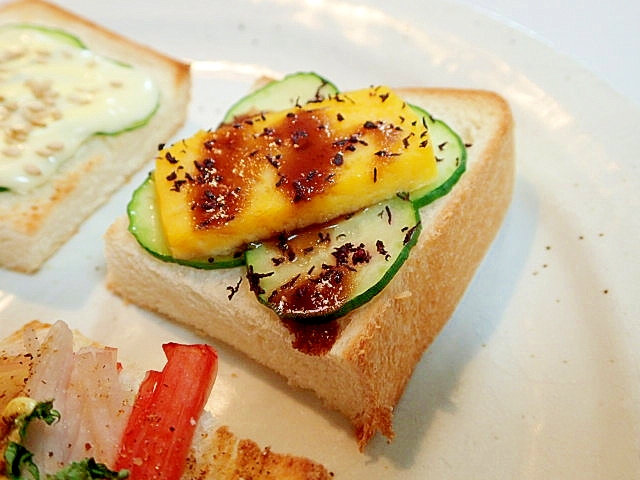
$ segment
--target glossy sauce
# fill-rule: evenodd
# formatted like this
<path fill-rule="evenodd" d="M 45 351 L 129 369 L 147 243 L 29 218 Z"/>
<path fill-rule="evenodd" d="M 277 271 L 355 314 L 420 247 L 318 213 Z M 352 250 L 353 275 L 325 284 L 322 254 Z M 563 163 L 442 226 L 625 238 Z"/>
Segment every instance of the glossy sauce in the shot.
<path fill-rule="evenodd" d="M 294 203 L 311 199 L 314 195 L 322 192 L 330 185 L 333 172 L 341 165 L 340 158 L 340 147 L 335 144 L 335 139 L 331 136 L 327 126 L 328 122 L 320 111 L 312 112 L 301 109 L 298 113 L 286 116 L 286 121 L 276 131 L 278 136 L 287 140 L 284 144 L 283 155 L 277 170 L 280 178 L 278 185 Z"/>
<path fill-rule="evenodd" d="M 327 259 L 322 265 L 315 265 L 304 273 L 294 278 L 270 293 L 268 301 L 273 305 L 277 305 L 276 309 L 283 316 L 295 316 L 299 318 L 330 315 L 343 306 L 352 295 L 357 275 L 358 265 L 369 262 L 370 254 L 363 245 L 355 246 L 350 243 L 344 243 L 336 248 L 331 247 L 336 242 L 333 226 L 342 219 L 335 219 L 331 222 L 303 229 L 288 237 L 281 236 L 278 241 L 278 247 L 282 256 L 271 260 L 276 264 L 284 262 L 294 263 L 305 262 L 305 257 L 318 249 L 324 249 L 328 252 Z"/>
<path fill-rule="evenodd" d="M 310 355 L 321 356 L 329 352 L 335 343 L 342 329 L 342 326 L 339 320 L 332 320 L 328 322 L 312 324 L 302 323 L 294 320 L 286 319 L 281 320 L 285 326 L 294 336 L 292 347 L 301 352 Z"/>
<path fill-rule="evenodd" d="M 326 315 L 331 313 L 344 304 L 351 294 L 353 285 L 354 271 L 346 265 L 325 265 L 317 275 L 305 275 L 294 279 L 273 292 L 269 298 L 269 302 L 278 307 L 286 315 L 296 315 L 302 318 L 306 316 Z"/>
<path fill-rule="evenodd" d="M 191 202 L 196 229 L 207 229 L 221 226 L 229 222 L 244 209 L 253 184 L 257 181 L 265 169 L 274 169 L 277 178 L 275 187 L 286 195 L 292 204 L 309 201 L 333 184 L 335 174 L 342 166 L 348 154 L 369 141 L 384 147 L 397 139 L 401 132 L 369 122 L 347 137 L 341 136 L 330 128 L 331 122 L 325 111 L 299 108 L 289 112 L 278 123 L 265 125 L 265 116 L 257 116 L 237 119 L 233 124 L 225 124 L 209 134 L 201 149 L 201 161 L 196 164 L 197 172 L 191 182 Z M 384 161 L 384 155 L 380 155 L 378 161 Z"/>
<path fill-rule="evenodd" d="M 231 126 L 225 126 L 215 132 L 211 132 L 201 147 L 200 161 L 195 162 L 196 171 L 191 182 L 191 202 L 195 225 L 197 229 L 205 229 L 223 225 L 230 221 L 243 209 L 246 202 L 246 194 L 257 173 L 255 155 L 248 151 L 247 131 L 242 128 L 235 128 Z"/>

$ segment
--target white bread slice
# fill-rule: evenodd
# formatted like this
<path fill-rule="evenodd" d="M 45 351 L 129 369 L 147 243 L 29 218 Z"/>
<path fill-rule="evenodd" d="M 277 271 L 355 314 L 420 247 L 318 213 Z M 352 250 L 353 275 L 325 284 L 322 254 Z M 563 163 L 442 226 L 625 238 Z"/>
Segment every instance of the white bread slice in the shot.
<path fill-rule="evenodd" d="M 324 466 L 308 458 L 274 452 L 269 448 L 262 448 L 251 439 L 241 439 L 231 432 L 229 427 L 221 424 L 206 410 L 200 415 L 182 478 L 186 480 L 237 480 L 250 478 L 256 480 L 278 479 L 285 480 L 327 480 L 333 476 Z M 10 399 L 23 393 L 29 373 L 32 358 L 25 350 L 24 337 L 27 330 L 32 330 L 41 341 L 52 325 L 33 320 L 6 338 L 0 340 L 0 414 Z M 145 373 L 131 364 L 126 364 L 120 375 L 126 389 L 132 392 L 137 392 L 139 384 Z M 77 331 L 73 331 L 74 351 L 86 345 L 102 346 Z M 4 463 L 1 449 L 5 443 L 3 436 L 7 434 L 2 423 L 0 430 L 0 479 L 4 479 Z M 9 359 L 17 356 L 22 359 L 19 363 Z"/>
<path fill-rule="evenodd" d="M 78 37 L 91 50 L 106 57 L 124 62 L 147 72 L 154 78 L 161 90 L 160 107 L 149 123 L 143 127 L 114 136 L 94 136 L 85 145 L 81 152 L 65 163 L 49 184 L 23 195 L 10 192 L 0 192 L 0 266 L 28 273 L 36 272 L 46 260 L 75 233 L 84 220 L 151 158 L 159 143 L 166 141 L 177 132 L 185 120 L 190 94 L 190 69 L 188 65 L 118 35 L 56 6 L 40 0 L 20 0 L 0 7 L 0 25 L 22 22 L 60 28 Z"/>
<path fill-rule="evenodd" d="M 351 312 L 338 322 L 341 331 L 329 352 L 319 356 L 304 354 L 292 347 L 293 334 L 272 311 L 258 302 L 244 278 L 235 294 L 229 298 L 231 290 L 245 274 L 243 268 L 214 271 L 199 270 L 160 261 L 142 249 L 127 229 L 127 218 L 119 218 L 106 232 L 107 286 L 126 300 L 229 344 L 284 376 L 293 385 L 313 390 L 327 406 L 345 414 L 354 425 L 361 450 L 378 430 L 390 439 L 394 436 L 392 425 L 393 411 L 419 359 L 452 314 L 498 230 L 511 200 L 514 181 L 513 119 L 509 106 L 500 95 L 484 91 L 415 88 L 398 91 L 409 102 L 422 106 L 434 116 L 443 120 L 459 133 L 468 147 L 467 170 L 449 194 L 421 210 L 423 230 L 407 261 L 383 291 L 367 304 Z"/>

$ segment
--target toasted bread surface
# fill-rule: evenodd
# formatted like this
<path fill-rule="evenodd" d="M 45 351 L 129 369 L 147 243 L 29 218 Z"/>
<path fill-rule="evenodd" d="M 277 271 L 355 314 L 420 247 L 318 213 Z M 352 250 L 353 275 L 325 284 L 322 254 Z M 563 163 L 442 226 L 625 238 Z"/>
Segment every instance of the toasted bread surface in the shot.
<path fill-rule="evenodd" d="M 207 428 L 207 423 L 211 421 L 211 417 L 206 417 L 200 421 L 201 427 L 196 433 L 196 437 L 183 478 L 191 480 L 239 480 L 244 479 L 265 480 L 269 479 L 290 480 L 322 480 L 332 478 L 331 473 L 322 465 L 307 458 L 274 452 L 269 447 L 261 448 L 257 443 L 250 439 L 240 439 L 226 426 Z"/>
<path fill-rule="evenodd" d="M 107 286 L 126 300 L 229 344 L 282 375 L 293 385 L 312 390 L 331 408 L 340 411 L 352 421 L 361 450 L 378 430 L 390 439 L 394 436 L 392 421 L 394 409 L 418 361 L 453 313 L 501 225 L 511 199 L 514 181 L 513 118 L 507 102 L 499 95 L 487 91 L 414 88 L 398 90 L 407 101 L 421 106 L 450 125 L 468 146 L 467 169 L 450 193 L 421 209 L 422 234 L 408 259 L 385 289 L 373 299 L 330 325 L 338 333 L 328 353 L 320 355 L 305 354 L 292 346 L 296 334 L 269 309 L 259 303 L 249 289 L 242 267 L 216 271 L 199 270 L 158 260 L 143 249 L 128 231 L 126 217 L 118 218 L 106 233 Z"/>
<path fill-rule="evenodd" d="M 0 191 L 0 266 L 29 273 L 37 271 L 46 260 L 75 233 L 84 220 L 104 202 L 153 156 L 158 144 L 167 140 L 179 130 L 185 120 L 190 94 L 190 68 L 188 64 L 171 58 L 148 47 L 132 41 L 57 6 L 40 0 L 19 0 L 0 6 L 0 25 L 23 23 L 59 28 L 79 38 L 90 50 L 105 57 L 125 63 L 148 73 L 159 86 L 161 93 L 160 107 L 145 126 L 113 136 L 95 135 L 86 141 L 74 157 L 64 163 L 49 183 L 26 194 Z"/>

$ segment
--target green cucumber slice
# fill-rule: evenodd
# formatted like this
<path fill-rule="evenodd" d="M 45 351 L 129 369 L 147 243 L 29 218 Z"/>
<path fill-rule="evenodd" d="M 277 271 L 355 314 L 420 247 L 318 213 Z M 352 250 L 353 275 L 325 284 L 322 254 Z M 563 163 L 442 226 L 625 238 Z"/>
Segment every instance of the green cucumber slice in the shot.
<path fill-rule="evenodd" d="M 137 240 L 140 245 L 153 255 L 163 260 L 202 269 L 208 269 L 229 268 L 244 264 L 244 251 L 233 255 L 185 260 L 173 258 L 171 254 L 163 233 L 160 218 L 157 211 L 155 187 L 152 175 L 147 178 L 135 191 L 127 207 L 127 212 L 129 220 L 129 230 Z"/>
<path fill-rule="evenodd" d="M 158 97 L 156 104 L 152 110 L 144 117 L 140 119 L 135 121 L 129 125 L 117 130 L 109 132 L 96 132 L 95 135 L 110 136 L 114 136 L 140 128 L 144 126 L 151 120 L 158 110 L 160 106 L 160 98 Z"/>
<path fill-rule="evenodd" d="M 230 123 L 234 118 L 253 113 L 284 110 L 292 107 L 323 99 L 337 93 L 338 89 L 331 82 L 312 72 L 300 72 L 286 76 L 280 80 L 273 81 L 244 97 L 234 104 L 224 116 L 222 123 Z"/>
<path fill-rule="evenodd" d="M 444 122 L 433 118 L 430 114 L 420 107 L 412 105 L 413 109 L 421 116 L 430 133 L 438 168 L 438 176 L 427 185 L 415 191 L 409 193 L 409 197 L 418 208 L 422 207 L 447 194 L 455 184 L 466 169 L 466 148 L 459 136 Z"/>
<path fill-rule="evenodd" d="M 85 49 L 88 47 L 77 37 L 61 29 L 32 24 L 19 23 L 21 24 L 16 24 L 8 25 L 1 28 L 9 28 L 28 29 L 35 30 L 55 38 L 59 41 L 78 48 Z"/>
<path fill-rule="evenodd" d="M 301 322 L 316 323 L 339 317 L 367 302 L 386 286 L 407 258 L 419 235 L 421 228 L 418 211 L 411 202 L 399 197 L 395 197 L 387 201 L 376 204 L 342 220 L 315 227 L 253 246 L 246 251 L 247 274 L 251 288 L 260 301 L 272 309 L 282 318 L 291 318 Z"/>

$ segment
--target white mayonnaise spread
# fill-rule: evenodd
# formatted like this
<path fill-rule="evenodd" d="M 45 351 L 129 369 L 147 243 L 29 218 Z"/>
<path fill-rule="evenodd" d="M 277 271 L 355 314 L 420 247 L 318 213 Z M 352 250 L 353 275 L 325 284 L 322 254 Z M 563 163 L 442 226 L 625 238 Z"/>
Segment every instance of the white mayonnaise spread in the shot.
<path fill-rule="evenodd" d="M 159 101 L 159 90 L 150 77 L 142 72 L 98 55 L 73 43 L 73 39 L 62 34 L 55 34 L 35 28 L 3 27 L 0 31 L 0 186 L 18 193 L 25 193 L 47 182 L 63 162 L 73 156 L 86 139 L 97 133 L 115 133 L 136 125 L 152 114 Z"/>

